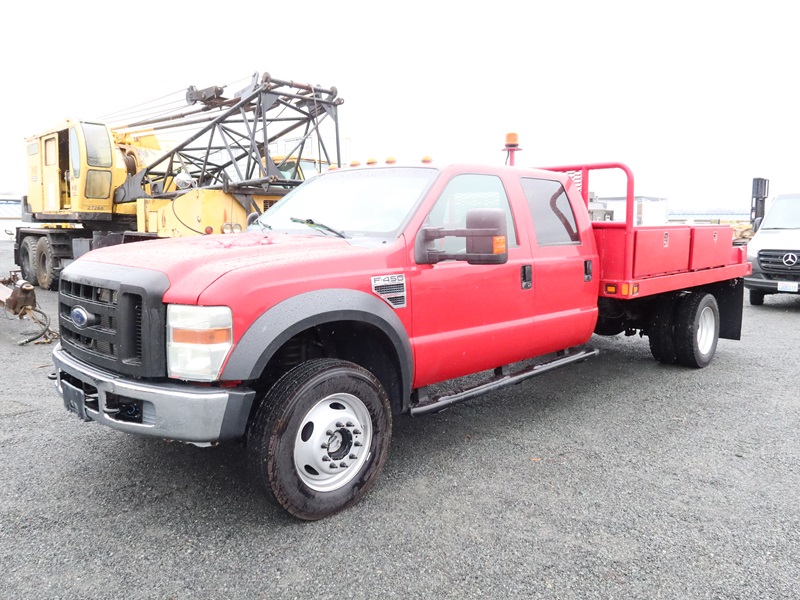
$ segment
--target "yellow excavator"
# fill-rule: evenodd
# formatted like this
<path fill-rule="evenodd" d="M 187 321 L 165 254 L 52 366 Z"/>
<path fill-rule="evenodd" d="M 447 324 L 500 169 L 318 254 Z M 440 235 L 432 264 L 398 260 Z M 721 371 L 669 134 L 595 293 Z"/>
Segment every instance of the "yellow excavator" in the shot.
<path fill-rule="evenodd" d="M 72 260 L 96 247 L 156 238 L 240 232 L 254 218 L 306 178 L 333 165 L 341 167 L 338 108 L 343 102 L 336 89 L 300 83 L 255 73 L 244 88 L 227 97 L 224 85 L 200 89 L 190 85 L 180 102 L 139 109 L 131 122 L 115 123 L 68 119 L 56 127 L 26 139 L 28 191 L 22 202 L 22 220 L 25 225 L 16 230 L 14 257 L 24 279 L 45 289 L 55 289 L 60 271 Z"/>

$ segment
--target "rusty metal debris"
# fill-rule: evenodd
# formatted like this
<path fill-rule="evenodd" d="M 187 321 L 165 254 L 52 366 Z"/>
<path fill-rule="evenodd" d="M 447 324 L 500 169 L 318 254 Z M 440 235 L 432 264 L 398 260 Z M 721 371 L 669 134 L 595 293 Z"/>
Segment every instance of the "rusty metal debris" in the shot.
<path fill-rule="evenodd" d="M 58 338 L 58 334 L 50 329 L 50 320 L 46 313 L 38 307 L 33 285 L 20 278 L 20 271 L 10 271 L 9 276 L 0 280 L 0 306 L 4 307 L 6 312 L 19 319 L 27 319 L 36 324 L 39 328 L 31 334 L 25 334 L 24 338 L 18 342 L 18 345 L 24 345 L 31 342 L 40 343 L 49 343 L 53 340 Z"/>

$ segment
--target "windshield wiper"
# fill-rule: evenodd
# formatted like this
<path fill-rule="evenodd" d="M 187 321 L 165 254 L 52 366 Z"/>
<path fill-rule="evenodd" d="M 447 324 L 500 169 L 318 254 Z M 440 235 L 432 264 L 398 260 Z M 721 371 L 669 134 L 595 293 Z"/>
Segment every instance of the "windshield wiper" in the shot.
<path fill-rule="evenodd" d="M 305 219 L 291 217 L 290 221 L 304 224 L 314 229 L 318 228 L 332 233 L 339 237 L 346 238 L 347 236 L 343 233 L 324 224 L 315 221 L 309 218 Z"/>

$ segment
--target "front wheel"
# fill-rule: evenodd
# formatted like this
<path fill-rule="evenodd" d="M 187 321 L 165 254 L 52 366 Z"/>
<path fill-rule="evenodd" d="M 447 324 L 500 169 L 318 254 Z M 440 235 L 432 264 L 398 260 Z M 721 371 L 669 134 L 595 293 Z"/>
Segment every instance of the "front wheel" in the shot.
<path fill-rule="evenodd" d="M 20 248 L 20 265 L 22 278 L 35 286 L 39 286 L 36 267 L 36 251 L 38 239 L 36 236 L 30 235 L 23 238 Z"/>
<path fill-rule="evenodd" d="M 37 243 L 35 260 L 37 280 L 40 287 L 45 290 L 50 290 L 55 288 L 58 280 L 58 275 L 56 269 L 56 261 L 51 243 L 46 235 L 40 237 Z"/>
<path fill-rule="evenodd" d="M 305 520 L 317 520 L 333 514 L 357 503 L 373 485 L 386 461 L 391 435 L 392 420 L 389 399 L 380 382 L 370 372 L 355 364 L 337 359 L 317 359 L 301 364 L 287 373 L 272 387 L 255 413 L 247 436 L 248 458 L 252 473 L 276 502 L 295 517 Z"/>
<path fill-rule="evenodd" d="M 764 304 L 765 293 L 763 291 L 755 290 L 749 290 L 749 301 L 751 305 L 756 306 L 760 306 Z"/>
<path fill-rule="evenodd" d="M 677 308 L 675 324 L 675 346 L 678 362 L 685 366 L 700 368 L 707 366 L 713 358 L 717 345 L 719 334 L 719 311 L 717 301 L 713 295 L 705 293 L 692 293 L 682 299 Z"/>

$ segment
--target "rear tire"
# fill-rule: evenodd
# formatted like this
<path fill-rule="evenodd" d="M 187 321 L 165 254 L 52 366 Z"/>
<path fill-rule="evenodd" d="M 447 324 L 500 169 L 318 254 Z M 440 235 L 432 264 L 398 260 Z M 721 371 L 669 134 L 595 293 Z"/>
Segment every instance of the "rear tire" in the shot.
<path fill-rule="evenodd" d="M 665 364 L 674 364 L 678 361 L 674 338 L 675 315 L 676 307 L 680 302 L 680 298 L 670 297 L 659 301 L 650 316 L 648 327 L 648 336 L 651 353 L 656 360 Z"/>
<path fill-rule="evenodd" d="M 22 278 L 35 286 L 39 286 L 36 267 L 36 252 L 38 237 L 30 235 L 23 238 L 19 253 L 20 257 L 20 266 Z"/>
<path fill-rule="evenodd" d="M 36 273 L 39 286 L 43 289 L 50 290 L 54 288 L 57 282 L 58 276 L 56 270 L 56 261 L 53 255 L 53 251 L 51 243 L 47 236 L 41 236 L 37 243 L 35 257 Z"/>
<path fill-rule="evenodd" d="M 760 306 L 764 304 L 765 293 L 763 291 L 755 290 L 749 290 L 749 301 L 751 305 L 756 306 Z"/>
<path fill-rule="evenodd" d="M 357 364 L 335 359 L 316 359 L 301 364 L 284 375 L 270 390 L 256 411 L 247 435 L 247 453 L 251 471 L 273 500 L 295 517 L 305 520 L 317 520 L 336 513 L 357 503 L 374 484 L 386 460 L 391 436 L 392 418 L 388 396 L 375 376 Z"/>
<path fill-rule="evenodd" d="M 706 367 L 714 357 L 719 335 L 719 311 L 716 299 L 713 295 L 705 293 L 692 293 L 682 299 L 676 311 L 674 336 L 678 362 L 685 366 L 699 368 Z"/>

